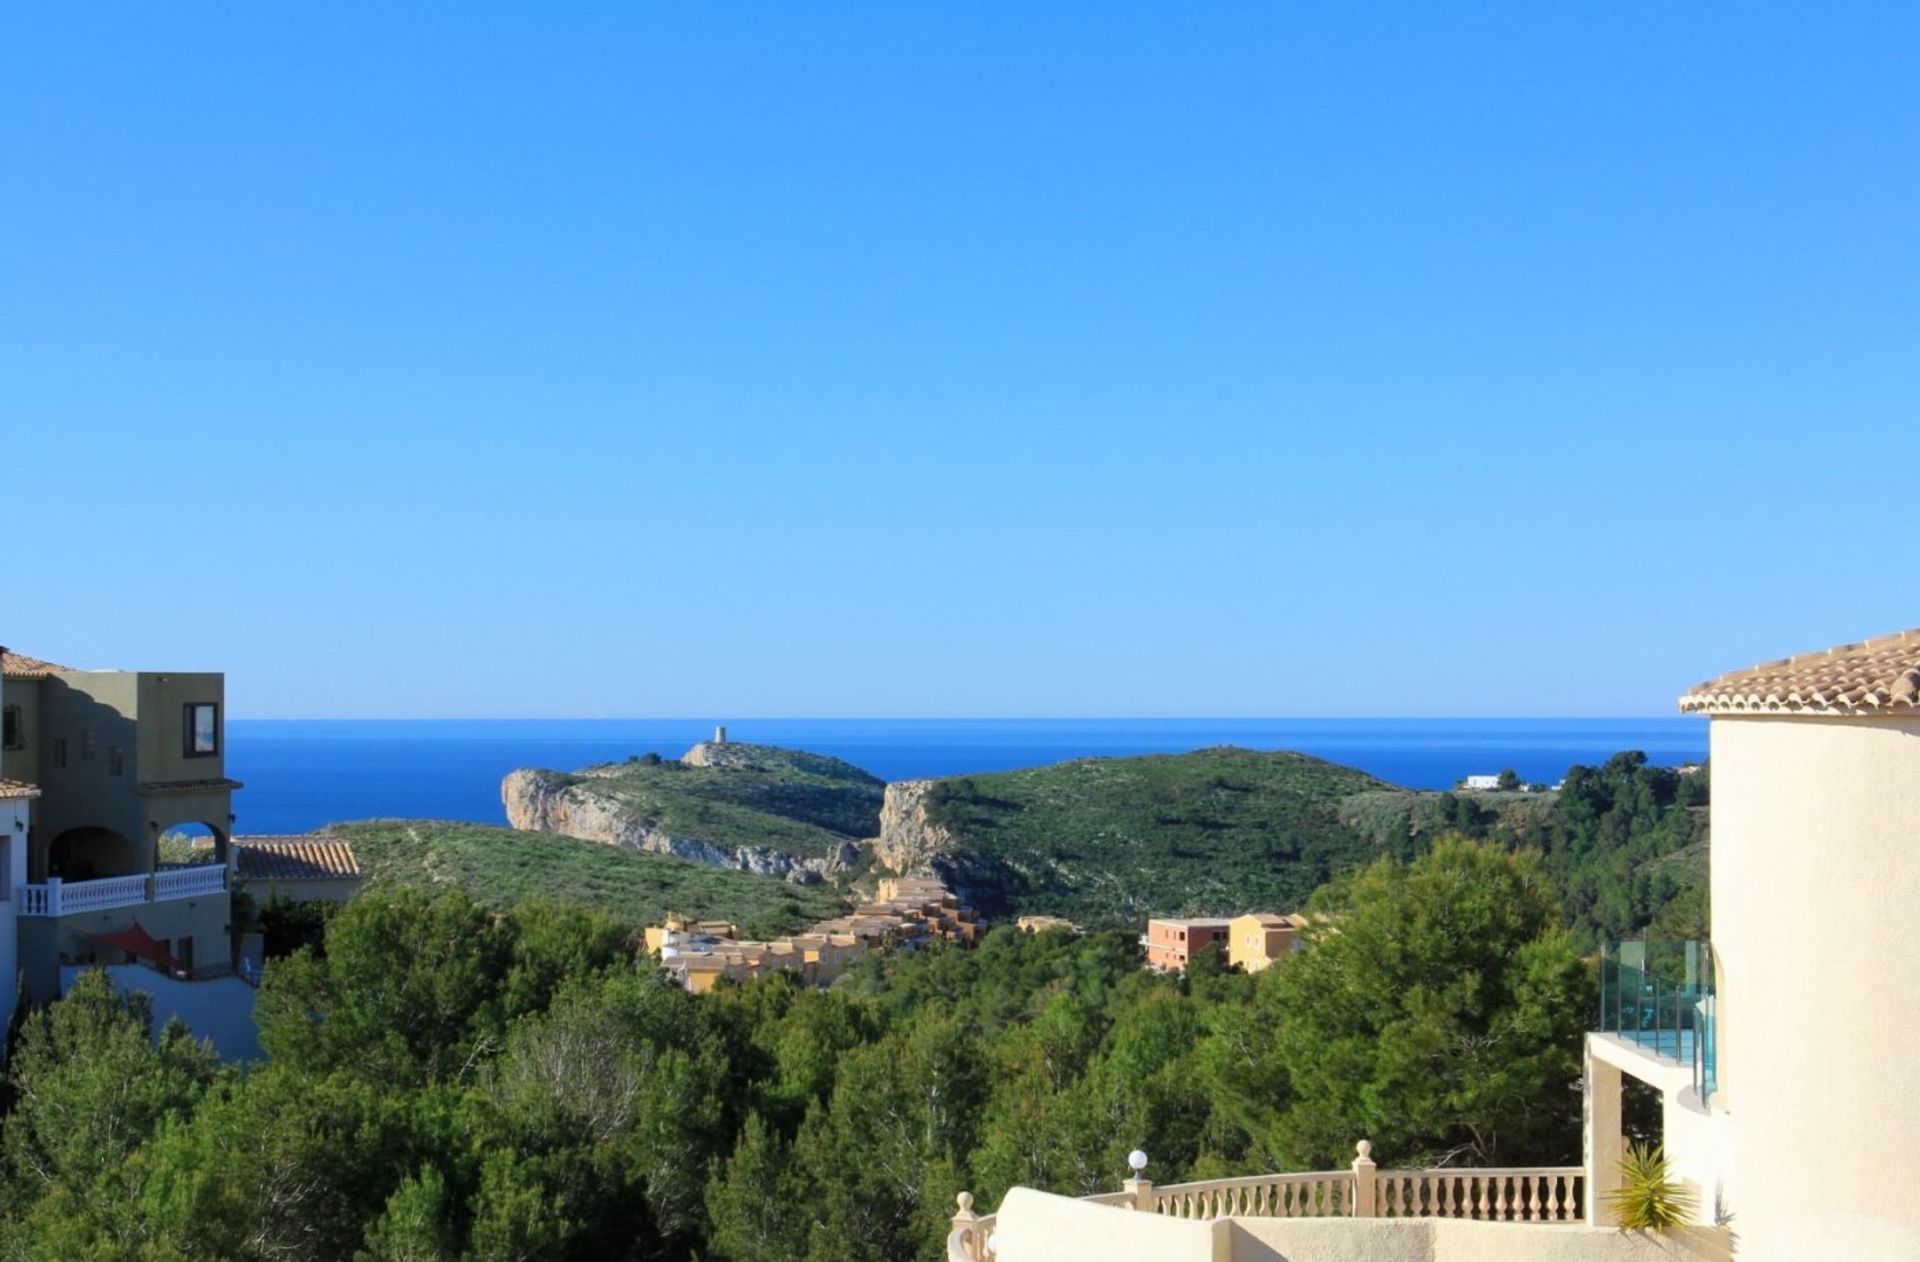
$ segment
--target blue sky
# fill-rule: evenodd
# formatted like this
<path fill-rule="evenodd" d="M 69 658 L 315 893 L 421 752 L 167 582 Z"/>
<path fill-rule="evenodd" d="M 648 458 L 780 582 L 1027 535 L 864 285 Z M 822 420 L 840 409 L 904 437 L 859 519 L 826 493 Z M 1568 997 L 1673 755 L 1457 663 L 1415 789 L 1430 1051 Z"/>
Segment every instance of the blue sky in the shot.
<path fill-rule="evenodd" d="M 0 643 L 77 664 L 225 669 L 236 716 L 1663 714 L 1686 684 L 1723 669 L 1920 623 L 1909 581 L 1920 530 L 1920 9 L 1905 5 L 1208 5 L 17 4 L 1 20 L 0 472 L 11 492 Z"/>

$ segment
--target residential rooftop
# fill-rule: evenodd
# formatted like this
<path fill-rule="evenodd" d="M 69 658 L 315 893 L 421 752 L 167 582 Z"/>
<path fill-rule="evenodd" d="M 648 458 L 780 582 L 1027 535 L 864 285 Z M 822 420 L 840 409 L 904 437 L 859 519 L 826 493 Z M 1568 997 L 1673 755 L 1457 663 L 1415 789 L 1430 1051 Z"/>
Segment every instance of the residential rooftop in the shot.
<path fill-rule="evenodd" d="M 361 870 L 349 842 L 339 838 L 301 835 L 297 836 L 247 836 L 233 838 L 236 872 L 242 880 L 267 881 L 327 880 L 358 876 Z"/>
<path fill-rule="evenodd" d="M 1682 712 L 1710 714 L 1772 713 L 1853 714 L 1915 711 L 1920 708 L 1920 628 L 1804 654 L 1728 673 L 1696 686 L 1678 701 Z"/>
<path fill-rule="evenodd" d="M 44 678 L 53 673 L 70 671 L 72 668 L 43 660 L 0 647 L 0 675 L 9 678 L 33 679 Z"/>

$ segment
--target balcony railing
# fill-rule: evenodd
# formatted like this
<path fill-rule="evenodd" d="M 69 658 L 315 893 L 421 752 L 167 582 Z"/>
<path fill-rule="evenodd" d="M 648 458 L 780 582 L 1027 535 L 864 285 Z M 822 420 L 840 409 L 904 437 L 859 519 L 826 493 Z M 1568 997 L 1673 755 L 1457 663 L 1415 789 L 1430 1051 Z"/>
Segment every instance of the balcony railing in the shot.
<path fill-rule="evenodd" d="M 43 883 L 20 886 L 18 914 L 27 917 L 56 917 L 213 895 L 228 890 L 227 865 L 215 863 L 162 869 L 152 874 L 142 873 L 83 881 L 67 882 L 55 877 Z"/>
<path fill-rule="evenodd" d="M 1601 957 L 1599 1030 L 1635 1044 L 1656 1057 L 1692 1068 L 1694 1089 L 1703 1101 L 1711 1097 L 1717 1085 L 1717 1037 L 1711 944 L 1704 941 L 1633 940 L 1605 944 Z"/>
<path fill-rule="evenodd" d="M 1079 1198 L 1085 1202 L 1197 1221 L 1229 1217 L 1450 1218 L 1542 1224 L 1574 1224 L 1583 1221 L 1585 1188 L 1582 1167 L 1379 1169 L 1371 1158 L 1371 1144 L 1362 1140 L 1350 1170 L 1276 1174 L 1200 1181 L 1159 1187 L 1144 1179 L 1127 1180 L 1120 1192 Z M 973 1196 L 962 1192 L 947 1244 L 948 1262 L 991 1262 L 997 1215 L 973 1213 Z"/>

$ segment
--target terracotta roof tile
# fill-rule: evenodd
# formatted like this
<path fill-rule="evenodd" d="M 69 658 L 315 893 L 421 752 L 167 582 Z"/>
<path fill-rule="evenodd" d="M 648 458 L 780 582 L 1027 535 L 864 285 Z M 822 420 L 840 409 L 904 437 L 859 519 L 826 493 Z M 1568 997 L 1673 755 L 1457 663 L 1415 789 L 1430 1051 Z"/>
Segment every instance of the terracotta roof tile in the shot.
<path fill-rule="evenodd" d="M 1768 713 L 1864 714 L 1920 711 L 1920 628 L 1734 671 L 1697 686 L 1679 700 L 1682 712 L 1713 714 Z"/>
<path fill-rule="evenodd" d="M 14 780 L 0 779 L 0 799 L 36 798 L 41 794 L 38 787 L 30 783 Z"/>
<path fill-rule="evenodd" d="M 9 678 L 35 679 L 43 678 L 52 673 L 67 671 L 71 668 L 0 648 L 0 675 Z"/>
<path fill-rule="evenodd" d="M 285 881 L 308 880 L 333 880 L 360 876 L 360 867 L 349 842 L 343 839 L 321 835 L 259 836 L 237 837 L 233 840 L 237 875 L 243 880 Z"/>

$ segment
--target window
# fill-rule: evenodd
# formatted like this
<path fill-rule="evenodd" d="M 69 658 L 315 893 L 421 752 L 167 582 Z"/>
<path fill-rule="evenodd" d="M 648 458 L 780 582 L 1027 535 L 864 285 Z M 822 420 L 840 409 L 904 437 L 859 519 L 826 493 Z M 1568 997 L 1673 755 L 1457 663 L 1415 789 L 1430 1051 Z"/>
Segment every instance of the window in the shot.
<path fill-rule="evenodd" d="M 13 838 L 8 834 L 0 833 L 0 901 L 11 899 L 11 872 L 12 868 L 11 853 Z"/>
<path fill-rule="evenodd" d="M 204 757 L 216 755 L 219 751 L 218 736 L 218 705 L 213 703 L 189 703 L 184 706 L 184 739 L 183 752 L 185 757 Z"/>
<path fill-rule="evenodd" d="M 25 742 L 24 724 L 21 707 L 17 705 L 6 705 L 0 713 L 3 717 L 3 733 L 0 733 L 0 747 L 17 750 L 24 748 Z"/>
<path fill-rule="evenodd" d="M 52 751 L 52 759 L 54 767 L 63 768 L 67 766 L 68 758 L 68 749 L 66 737 L 56 737 L 53 742 Z"/>
<path fill-rule="evenodd" d="M 109 766 L 110 774 L 116 777 L 125 776 L 125 763 L 124 750 L 120 747 L 109 747 Z"/>
<path fill-rule="evenodd" d="M 80 754 L 83 761 L 92 761 L 96 754 L 96 735 L 91 729 L 84 729 L 81 735 L 81 747 Z"/>

